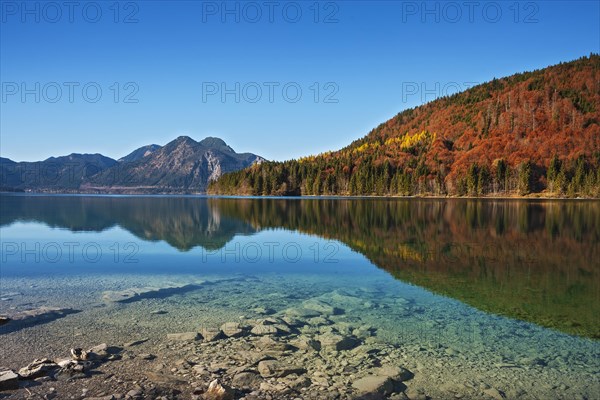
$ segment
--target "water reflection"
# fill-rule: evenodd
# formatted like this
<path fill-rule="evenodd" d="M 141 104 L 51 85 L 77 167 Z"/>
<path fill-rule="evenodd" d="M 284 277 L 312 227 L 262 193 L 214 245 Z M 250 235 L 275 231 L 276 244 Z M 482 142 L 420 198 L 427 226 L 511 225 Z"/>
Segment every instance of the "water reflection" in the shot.
<path fill-rule="evenodd" d="M 0 227 L 19 221 L 37 222 L 74 231 L 100 231 L 118 226 L 147 241 L 162 240 L 183 252 L 199 246 L 209 250 L 222 248 L 237 235 L 282 228 L 312 234 L 342 242 L 397 278 L 462 301 L 479 309 L 525 320 L 570 333 L 600 338 L 600 202 L 554 201 L 368 199 L 248 199 L 175 197 L 110 197 L 1 195 L 0 200 Z"/>

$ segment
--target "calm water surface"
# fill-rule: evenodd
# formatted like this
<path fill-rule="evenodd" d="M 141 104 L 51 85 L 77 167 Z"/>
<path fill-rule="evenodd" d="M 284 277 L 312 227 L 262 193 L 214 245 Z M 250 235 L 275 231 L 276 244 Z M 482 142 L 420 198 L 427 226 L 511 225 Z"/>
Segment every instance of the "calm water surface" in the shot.
<path fill-rule="evenodd" d="M 343 309 L 346 320 L 364 323 L 376 328 L 380 339 L 394 344 L 442 348 L 449 354 L 461 354 L 466 363 L 484 358 L 516 365 L 537 363 L 574 374 L 585 374 L 593 389 L 599 388 L 600 356 L 600 222 L 600 202 L 575 201 L 443 200 L 391 199 L 275 199 L 176 197 L 58 196 L 2 195 L 0 199 L 0 234 L 2 245 L 0 292 L 0 314 L 5 315 L 43 306 L 72 308 L 76 313 L 33 326 L 0 327 L 1 335 L 36 335 L 40 351 L 62 347 L 74 336 L 91 335 L 85 324 L 103 322 L 94 334 L 111 341 L 144 330 L 161 334 L 195 328 L 200 323 L 222 322 L 269 308 L 276 312 L 295 307 L 310 298 L 320 298 Z M 102 297 L 105 292 L 148 286 L 181 285 L 202 280 L 215 282 L 208 287 L 187 289 L 142 299 L 119 308 L 105 308 Z M 149 313 L 156 310 L 169 311 L 163 319 Z M 6 360 L 15 355 L 11 349 L 4 347 Z"/>

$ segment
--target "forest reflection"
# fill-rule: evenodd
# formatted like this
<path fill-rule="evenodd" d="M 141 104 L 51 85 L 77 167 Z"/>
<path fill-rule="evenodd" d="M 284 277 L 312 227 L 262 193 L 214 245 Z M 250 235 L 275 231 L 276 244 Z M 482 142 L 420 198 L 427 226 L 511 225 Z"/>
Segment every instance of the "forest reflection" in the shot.
<path fill-rule="evenodd" d="M 573 334 L 600 339 L 600 202 L 586 201 L 399 199 L 317 199 L 162 197 L 42 196 L 2 195 L 0 199 L 0 226 L 27 221 L 78 231 L 101 231 L 118 226 L 147 241 L 164 241 L 180 251 L 187 251 L 198 246 L 211 250 L 221 248 L 240 234 L 251 234 L 267 229 L 283 229 L 307 233 L 342 242 L 396 278 L 461 301 L 482 310 L 525 320 Z"/>

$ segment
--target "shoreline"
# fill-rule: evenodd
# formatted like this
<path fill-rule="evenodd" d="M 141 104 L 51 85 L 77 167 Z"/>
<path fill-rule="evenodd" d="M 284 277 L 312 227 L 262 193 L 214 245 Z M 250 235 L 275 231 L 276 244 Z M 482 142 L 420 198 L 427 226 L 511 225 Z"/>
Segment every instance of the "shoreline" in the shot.
<path fill-rule="evenodd" d="M 165 193 L 107 192 L 100 193 L 96 192 L 84 192 L 76 191 L 72 192 L 66 191 L 62 192 L 50 191 L 0 191 L 0 195 L 21 195 L 44 196 L 71 196 L 126 197 L 187 197 L 243 199 L 249 198 L 254 199 L 390 199 L 455 200 L 536 200 L 550 201 L 554 200 L 559 201 L 599 201 L 600 197 L 554 197 L 535 194 L 524 196 L 489 195 L 485 196 L 458 196 L 424 195 L 403 196 L 391 195 L 362 195 L 358 196 L 346 195 L 299 195 L 301 196 L 271 195 L 266 196 L 211 194 L 202 192 L 194 193 Z"/>

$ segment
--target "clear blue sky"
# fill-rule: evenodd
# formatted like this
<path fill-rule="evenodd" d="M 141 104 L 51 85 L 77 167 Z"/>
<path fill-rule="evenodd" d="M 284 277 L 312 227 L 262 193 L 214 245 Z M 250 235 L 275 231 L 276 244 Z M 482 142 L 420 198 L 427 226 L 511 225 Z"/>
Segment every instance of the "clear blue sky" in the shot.
<path fill-rule="evenodd" d="M 14 160 L 37 160 L 73 152 L 98 152 L 117 159 L 143 144 L 164 144 L 182 134 L 198 139 L 208 136 L 220 136 L 237 151 L 251 151 L 270 159 L 281 160 L 340 148 L 404 109 L 472 84 L 600 52 L 599 1 L 479 2 L 471 7 L 462 2 L 371 2 L 349 1 L 326 2 L 302 1 L 250 2 L 154 1 L 96 2 L 81 1 L 72 10 L 61 2 L 25 2 L 1 1 L 0 68 L 2 85 L 0 154 Z M 230 91 L 222 102 L 221 83 Z M 303 95 L 294 103 L 297 87 Z"/>

